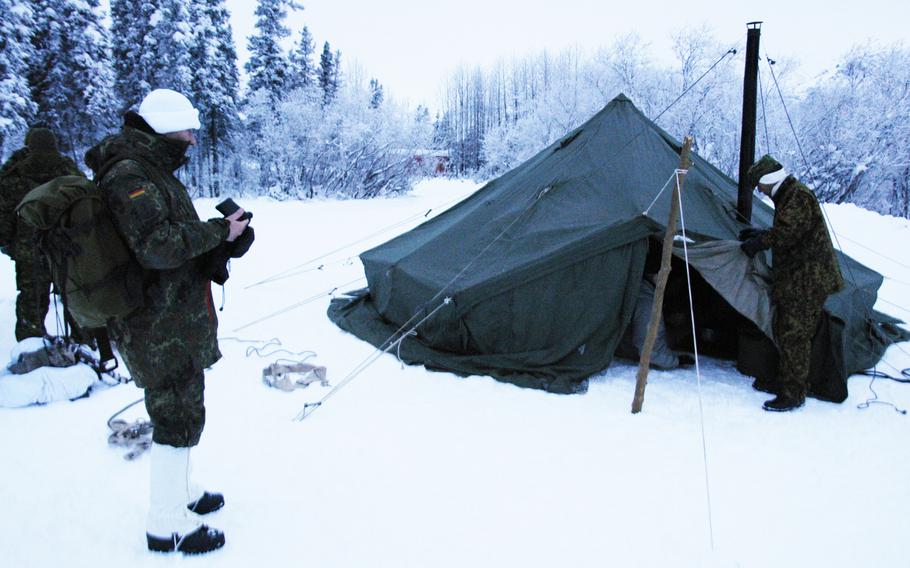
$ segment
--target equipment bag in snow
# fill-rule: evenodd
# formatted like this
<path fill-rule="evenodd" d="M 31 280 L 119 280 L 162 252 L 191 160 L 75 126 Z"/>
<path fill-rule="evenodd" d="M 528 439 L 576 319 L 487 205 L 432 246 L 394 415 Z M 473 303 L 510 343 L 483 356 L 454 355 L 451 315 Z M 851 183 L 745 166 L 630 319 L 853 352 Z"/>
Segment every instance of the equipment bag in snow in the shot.
<path fill-rule="evenodd" d="M 37 187 L 27 194 L 17 208 L 17 213 L 37 230 L 39 246 L 48 259 L 56 289 L 63 297 L 64 304 L 79 326 L 87 329 L 104 327 L 110 318 L 125 316 L 143 305 L 143 270 L 134 258 L 114 225 L 112 215 L 101 191 L 93 181 L 81 176 L 61 176 Z"/>

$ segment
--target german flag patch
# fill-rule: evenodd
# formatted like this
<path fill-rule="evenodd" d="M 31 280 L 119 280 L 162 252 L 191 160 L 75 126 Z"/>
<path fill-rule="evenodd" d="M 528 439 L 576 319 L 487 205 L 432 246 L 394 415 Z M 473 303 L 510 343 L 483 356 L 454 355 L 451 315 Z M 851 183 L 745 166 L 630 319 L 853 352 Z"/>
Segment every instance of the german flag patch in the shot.
<path fill-rule="evenodd" d="M 145 188 L 137 188 L 128 194 L 128 196 L 131 200 L 140 197 L 145 194 L 146 191 Z"/>

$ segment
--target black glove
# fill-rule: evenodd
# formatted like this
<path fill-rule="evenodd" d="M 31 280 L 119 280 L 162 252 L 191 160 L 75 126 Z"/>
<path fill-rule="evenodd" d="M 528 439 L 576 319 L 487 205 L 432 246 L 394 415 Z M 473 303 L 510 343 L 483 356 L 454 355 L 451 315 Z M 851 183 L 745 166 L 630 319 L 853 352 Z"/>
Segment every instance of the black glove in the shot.
<path fill-rule="evenodd" d="M 764 232 L 755 235 L 741 243 L 740 247 L 745 254 L 750 258 L 754 258 L 757 253 L 768 248 L 763 241 Z"/>
<path fill-rule="evenodd" d="M 738 240 L 742 241 L 746 241 L 758 235 L 762 236 L 768 231 L 765 229 L 752 228 L 748 228 L 743 230 L 739 232 Z"/>
<path fill-rule="evenodd" d="M 223 285 L 229 277 L 229 272 L 227 268 L 228 261 L 230 260 L 230 252 L 232 243 L 222 242 L 219 246 L 209 252 L 206 261 L 208 266 L 207 270 L 210 278 L 215 284 Z"/>
<path fill-rule="evenodd" d="M 249 250 L 252 245 L 255 238 L 254 229 L 248 225 L 240 236 L 231 243 L 226 243 L 229 245 L 231 258 L 240 258 Z"/>

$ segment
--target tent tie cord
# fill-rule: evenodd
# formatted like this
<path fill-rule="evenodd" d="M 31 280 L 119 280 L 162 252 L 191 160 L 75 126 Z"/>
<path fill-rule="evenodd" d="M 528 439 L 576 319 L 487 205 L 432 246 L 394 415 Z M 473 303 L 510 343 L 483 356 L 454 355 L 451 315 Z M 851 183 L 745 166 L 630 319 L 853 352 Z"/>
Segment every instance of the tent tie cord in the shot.
<path fill-rule="evenodd" d="M 693 348 L 695 363 L 702 447 L 703 451 L 703 465 L 705 477 L 705 486 L 707 506 L 708 525 L 711 548 L 714 549 L 713 517 L 709 475 L 708 458 L 704 420 L 704 415 L 701 386 L 700 362 L 698 353 L 697 336 L 695 325 L 694 303 L 691 282 L 691 276 L 689 266 L 687 242 L 684 213 L 679 176 L 688 170 L 676 169 L 674 174 L 676 181 L 676 190 L 679 204 L 680 224 L 682 236 L 688 294 L 690 310 L 690 319 L 692 327 Z"/>
<path fill-rule="evenodd" d="M 428 218 L 433 211 L 438 210 L 445 210 L 450 205 L 461 199 L 457 197 L 430 208 L 424 212 L 415 214 L 409 217 L 386 226 L 376 231 L 309 260 L 305 262 L 268 277 L 258 282 L 249 285 L 244 288 L 247 289 L 287 278 L 293 277 L 314 270 L 314 269 L 299 270 L 329 256 L 393 229 L 397 228 L 417 219 L 424 218 Z M 333 263 L 324 263 L 315 269 L 322 269 L 327 264 Z M 350 261 L 351 257 L 349 256 L 344 262 Z"/>
<path fill-rule="evenodd" d="M 364 277 L 359 277 L 355 279 L 314 295 L 306 299 L 287 306 L 269 314 L 247 323 L 237 328 L 233 329 L 233 332 L 237 332 L 277 316 L 281 315 L 326 296 L 331 296 L 341 288 L 346 287 L 365 279 Z"/>
<path fill-rule="evenodd" d="M 860 374 L 872 377 L 868 388 L 873 393 L 873 397 L 857 405 L 857 409 L 865 409 L 869 408 L 874 404 L 879 404 L 892 407 L 898 413 L 905 416 L 908 414 L 908 410 L 900 408 L 891 402 L 879 399 L 879 395 L 873 388 L 874 383 L 877 378 L 885 378 L 902 383 L 910 383 L 910 368 L 902 369 L 901 373 L 905 378 L 903 379 L 891 376 L 874 368 L 866 371 Z"/>
<path fill-rule="evenodd" d="M 413 329 L 402 335 L 401 339 L 397 343 L 397 358 L 403 370 L 404 366 L 404 363 L 401 358 L 401 345 L 403 344 L 403 340 L 409 336 L 417 337 L 417 332 Z"/>
<path fill-rule="evenodd" d="M 407 330 L 402 331 L 418 314 L 419 310 L 402 326 L 394 332 L 367 357 L 362 361 L 343 379 L 317 402 L 307 403 L 294 419 L 299 422 L 311 415 L 316 409 L 322 406 L 325 402 L 349 383 L 381 356 L 396 347 L 400 349 L 401 342 L 407 337 L 417 335 L 416 329 L 433 316 L 442 308 L 453 303 L 452 297 L 446 297 L 440 304 Z M 401 334 L 397 339 L 393 340 L 395 336 Z"/>
<path fill-rule="evenodd" d="M 434 210 L 431 208 L 424 213 L 413 215 L 405 219 L 396 222 L 367 235 L 300 264 L 268 277 L 245 287 L 245 289 L 250 289 L 265 284 L 292 277 L 315 270 L 321 269 L 327 264 L 333 263 L 324 263 L 317 267 L 304 270 L 302 269 L 316 262 L 375 236 L 404 225 L 414 220 L 422 217 L 425 218 Z"/>
<path fill-rule="evenodd" d="M 899 371 L 903 378 L 893 376 L 874 368 L 858 374 L 876 378 L 882 378 L 905 384 L 910 383 L 910 368 L 905 368 Z"/>
<path fill-rule="evenodd" d="M 463 268 L 445 284 L 438 290 L 436 294 L 427 301 L 426 304 L 432 303 L 442 296 L 458 279 L 462 277 L 475 262 L 489 250 L 516 224 L 524 219 L 533 208 L 552 188 L 552 183 L 548 183 L 542 190 L 538 192 L 531 202 L 498 234 L 487 245 L 465 264 Z M 451 300 L 450 296 L 447 300 Z"/>
<path fill-rule="evenodd" d="M 746 36 L 742 36 L 739 41 L 723 53 L 724 54 L 717 60 L 692 83 L 687 87 L 668 105 L 655 116 L 648 119 L 655 123 L 667 112 L 674 106 L 709 74 L 723 61 L 729 56 L 737 54 L 737 47 L 741 45 Z M 630 137 L 622 146 L 620 146 L 618 152 L 622 152 L 647 130 L 643 126 L 635 135 Z"/>
<path fill-rule="evenodd" d="M 678 175 L 681 170 L 676 169 L 674 173 L 670 175 L 665 183 L 658 192 L 652 201 L 648 206 L 642 213 L 642 215 L 647 216 L 653 207 L 666 189 L 675 178 L 678 186 Z"/>
<path fill-rule="evenodd" d="M 284 348 L 280 339 L 275 337 L 268 340 L 248 339 L 244 339 L 233 337 L 219 337 L 217 341 L 235 341 L 239 343 L 252 343 L 260 345 L 251 345 L 246 348 L 244 357 L 248 358 L 254 355 L 260 358 L 264 358 L 271 357 L 280 353 L 285 353 L 292 356 L 304 358 L 296 362 L 303 362 L 310 358 L 317 355 L 316 351 L 308 350 L 294 352 Z M 276 347 L 276 349 L 267 353 L 262 352 L 271 347 Z"/>
<path fill-rule="evenodd" d="M 766 154 L 773 154 L 768 128 L 767 119 L 767 110 L 764 95 L 764 85 L 762 79 L 760 66 L 758 66 L 757 73 L 759 85 L 759 93 L 761 102 L 762 116 L 762 120 L 764 128 Z"/>
<path fill-rule="evenodd" d="M 736 47 L 742 43 L 742 39 L 730 48 L 715 62 L 697 79 L 690 85 L 675 99 L 655 117 L 651 120 L 656 123 L 658 119 L 677 103 L 703 79 L 710 73 L 725 59 L 730 55 L 735 55 L 737 51 Z"/>

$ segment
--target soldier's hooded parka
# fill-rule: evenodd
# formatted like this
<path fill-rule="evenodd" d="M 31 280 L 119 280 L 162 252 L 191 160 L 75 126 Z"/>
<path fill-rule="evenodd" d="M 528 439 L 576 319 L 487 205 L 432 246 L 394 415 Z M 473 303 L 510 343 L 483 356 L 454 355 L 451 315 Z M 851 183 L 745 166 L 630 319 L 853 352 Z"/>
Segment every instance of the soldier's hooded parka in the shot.
<path fill-rule="evenodd" d="M 775 207 L 773 227 L 761 237 L 763 247 L 771 249 L 773 261 L 773 281 L 772 294 L 777 310 L 774 325 L 775 335 L 780 351 L 778 378 L 781 393 L 798 400 L 805 397 L 809 387 L 808 380 L 811 345 L 826 298 L 844 287 L 843 280 L 820 205 L 812 192 L 792 176 L 787 176 L 772 197 Z"/>
<path fill-rule="evenodd" d="M 155 389 L 165 387 L 167 382 L 196 373 L 214 364 L 221 356 L 217 342 L 217 320 L 212 298 L 207 254 L 228 238 L 229 222 L 222 218 L 201 221 L 183 184 L 175 177 L 174 172 L 185 163 L 186 143 L 175 141 L 155 133 L 140 116 L 131 112 L 126 115 L 123 131 L 104 140 L 86 153 L 86 162 L 94 171 L 107 170 L 97 183 L 106 196 L 116 224 L 128 247 L 146 272 L 143 307 L 124 318 L 113 320 L 108 326 L 133 377 L 139 386 Z"/>
<path fill-rule="evenodd" d="M 774 222 L 772 227 L 762 238 L 764 245 L 771 248 L 773 259 L 773 294 L 776 301 L 797 300 L 810 292 L 815 292 L 824 297 L 843 289 L 843 280 L 823 215 L 817 200 L 809 189 L 792 176 L 788 176 L 772 197 L 775 207 Z"/>

